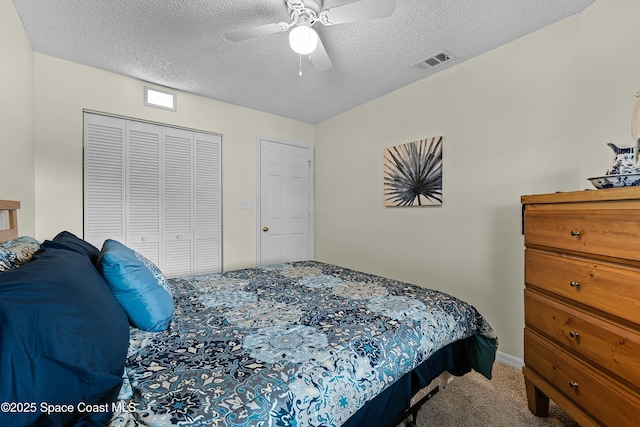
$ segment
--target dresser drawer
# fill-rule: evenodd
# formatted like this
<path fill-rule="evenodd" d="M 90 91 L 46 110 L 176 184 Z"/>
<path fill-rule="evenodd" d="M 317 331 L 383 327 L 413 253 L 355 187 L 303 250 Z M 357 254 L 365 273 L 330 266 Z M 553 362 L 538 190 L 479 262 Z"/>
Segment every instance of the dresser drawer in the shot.
<path fill-rule="evenodd" d="M 634 323 L 640 324 L 640 268 L 628 267 L 576 257 L 555 254 L 537 250 L 527 249 L 525 253 L 525 280 L 528 285 L 537 287 L 595 308 Z"/>
<path fill-rule="evenodd" d="M 564 395 L 604 424 L 610 426 L 633 426 L 640 418 L 640 399 L 637 394 L 598 371 L 591 368 L 565 351 L 528 329 L 525 329 L 525 365 L 543 377 Z"/>
<path fill-rule="evenodd" d="M 530 290 L 525 290 L 525 321 L 526 325 L 541 332 L 557 342 L 572 349 L 588 359 L 593 361 L 636 387 L 640 389 L 640 335 L 635 331 L 613 324 L 557 302 Z"/>
<path fill-rule="evenodd" d="M 527 209 L 525 213 L 525 245 L 529 247 L 533 245 L 547 246 L 566 250 L 619 258 L 640 261 L 640 210 L 634 209 L 616 210 L 612 209 L 592 210 L 534 210 Z"/>

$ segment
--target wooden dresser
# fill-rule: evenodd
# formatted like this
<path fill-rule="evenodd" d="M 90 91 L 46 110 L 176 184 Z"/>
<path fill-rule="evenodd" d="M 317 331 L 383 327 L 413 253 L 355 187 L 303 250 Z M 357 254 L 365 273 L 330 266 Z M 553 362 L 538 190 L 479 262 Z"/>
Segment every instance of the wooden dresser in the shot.
<path fill-rule="evenodd" d="M 536 416 L 547 416 L 550 398 L 582 426 L 605 425 L 615 427 L 640 425 L 640 187 L 621 188 L 523 196 L 525 244 L 525 290 L 524 373 L 529 408 Z"/>

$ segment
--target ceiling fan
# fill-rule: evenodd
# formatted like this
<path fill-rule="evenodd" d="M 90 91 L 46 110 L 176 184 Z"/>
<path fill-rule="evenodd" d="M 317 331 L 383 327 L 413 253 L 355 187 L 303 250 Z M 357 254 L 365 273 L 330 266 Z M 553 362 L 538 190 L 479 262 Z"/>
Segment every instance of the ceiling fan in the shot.
<path fill-rule="evenodd" d="M 324 71 L 332 67 L 331 62 L 324 46 L 317 33 L 311 27 L 317 22 L 327 26 L 339 24 L 388 17 L 393 14 L 396 4 L 395 0 L 360 0 L 348 4 L 327 9 L 321 11 L 321 0 L 285 0 L 291 19 L 289 23 L 283 21 L 229 32 L 225 33 L 225 39 L 236 42 L 286 31 L 291 30 L 289 36 L 290 44 L 293 50 L 301 55 L 308 55 L 315 69 L 319 71 Z"/>

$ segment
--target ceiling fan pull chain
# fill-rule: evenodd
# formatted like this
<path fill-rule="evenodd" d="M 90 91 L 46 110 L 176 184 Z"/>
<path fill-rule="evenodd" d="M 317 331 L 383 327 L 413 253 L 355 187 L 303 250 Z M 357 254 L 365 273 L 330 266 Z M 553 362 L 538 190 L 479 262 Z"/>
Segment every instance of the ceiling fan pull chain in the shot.
<path fill-rule="evenodd" d="M 299 76 L 302 76 L 302 67 L 301 62 L 302 54 L 299 54 Z"/>

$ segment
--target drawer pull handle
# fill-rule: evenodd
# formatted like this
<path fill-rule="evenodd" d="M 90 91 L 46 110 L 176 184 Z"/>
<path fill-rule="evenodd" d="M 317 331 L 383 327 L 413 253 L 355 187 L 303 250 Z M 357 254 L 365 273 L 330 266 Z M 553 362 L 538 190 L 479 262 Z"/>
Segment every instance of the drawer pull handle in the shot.
<path fill-rule="evenodd" d="M 573 230 L 570 232 L 571 236 L 576 237 L 577 237 L 581 236 L 581 232 L 577 230 Z"/>
<path fill-rule="evenodd" d="M 578 383 L 571 381 L 569 381 L 569 386 L 572 388 L 578 388 Z"/>
<path fill-rule="evenodd" d="M 578 333 L 574 331 L 570 331 L 569 334 L 570 337 L 573 338 L 579 338 L 579 333 Z"/>
<path fill-rule="evenodd" d="M 570 286 L 576 288 L 576 287 L 580 287 L 580 282 L 574 281 L 570 281 Z"/>

